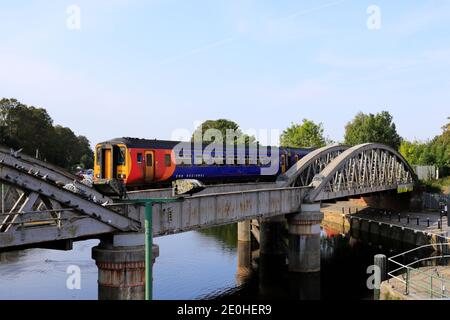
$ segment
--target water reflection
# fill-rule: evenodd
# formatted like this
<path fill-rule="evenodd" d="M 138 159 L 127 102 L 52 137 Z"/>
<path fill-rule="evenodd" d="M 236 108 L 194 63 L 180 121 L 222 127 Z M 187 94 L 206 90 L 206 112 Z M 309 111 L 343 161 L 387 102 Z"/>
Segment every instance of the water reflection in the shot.
<path fill-rule="evenodd" d="M 340 231 L 327 228 L 322 231 L 321 240 L 321 272 L 314 274 L 295 274 L 287 271 L 286 255 L 261 255 L 255 243 L 237 243 L 237 226 L 232 225 L 196 232 L 192 232 L 154 239 L 160 247 L 160 256 L 157 260 L 154 269 L 154 299 L 268 299 L 312 300 L 321 299 L 329 300 L 344 299 L 372 299 L 372 293 L 366 286 L 368 266 L 372 265 L 374 255 L 381 253 L 389 256 L 409 249 L 405 244 L 384 239 L 371 237 L 362 233 L 342 235 Z M 74 250 L 66 252 L 36 249 L 0 255 L 0 299 L 97 299 L 97 269 L 91 257 L 91 249 L 99 241 L 87 241 L 74 244 Z M 67 277 L 66 270 L 69 265 L 79 265 L 82 272 L 82 290 L 67 290 L 66 285 Z"/>

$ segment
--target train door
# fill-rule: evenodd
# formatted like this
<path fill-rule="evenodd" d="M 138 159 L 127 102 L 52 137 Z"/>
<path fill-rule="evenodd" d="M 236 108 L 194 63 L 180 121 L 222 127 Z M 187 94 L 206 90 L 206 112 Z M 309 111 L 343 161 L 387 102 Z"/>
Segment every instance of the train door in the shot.
<path fill-rule="evenodd" d="M 104 172 L 103 173 L 103 178 L 106 179 L 112 179 L 112 149 L 104 149 L 103 159 L 104 163 L 103 168 Z"/>
<path fill-rule="evenodd" d="M 154 152 L 152 151 L 145 151 L 145 181 L 148 182 L 153 182 L 155 174 L 155 165 Z"/>
<path fill-rule="evenodd" d="M 286 156 L 287 155 L 283 154 L 281 156 L 281 172 L 284 174 L 286 171 Z"/>

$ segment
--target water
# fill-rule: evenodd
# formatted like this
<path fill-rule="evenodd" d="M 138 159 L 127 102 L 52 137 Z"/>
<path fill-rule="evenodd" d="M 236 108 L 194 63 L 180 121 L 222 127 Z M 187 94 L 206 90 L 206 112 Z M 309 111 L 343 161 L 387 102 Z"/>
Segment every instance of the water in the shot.
<path fill-rule="evenodd" d="M 284 261 L 273 261 L 265 262 L 262 257 L 254 262 L 254 270 L 242 284 L 237 278 L 237 243 L 236 225 L 196 232 L 192 232 L 154 239 L 160 247 L 160 256 L 157 260 L 154 270 L 154 298 L 163 300 L 220 299 L 272 298 L 279 299 L 372 299 L 372 293 L 367 287 L 367 267 L 373 264 L 373 256 L 378 253 L 392 254 L 377 246 L 369 245 L 348 236 L 343 237 L 328 230 L 323 230 L 321 243 L 322 267 L 320 274 L 309 276 L 301 276 L 287 272 Z M 74 244 L 74 249 L 68 252 L 34 249 L 18 252 L 2 254 L 0 261 L 0 299 L 34 299 L 93 300 L 97 299 L 97 269 L 91 257 L 91 248 L 99 243 L 92 240 Z M 68 290 L 66 284 L 68 277 L 67 268 L 72 265 L 80 266 L 81 272 L 81 290 Z"/>

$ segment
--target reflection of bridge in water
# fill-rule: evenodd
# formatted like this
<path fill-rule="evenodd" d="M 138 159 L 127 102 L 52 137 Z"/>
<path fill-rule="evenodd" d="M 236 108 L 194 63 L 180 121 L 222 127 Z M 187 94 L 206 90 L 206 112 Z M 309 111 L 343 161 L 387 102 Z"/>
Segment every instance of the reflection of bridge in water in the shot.
<path fill-rule="evenodd" d="M 259 239 L 261 253 L 273 254 L 279 252 L 280 225 L 287 222 L 289 227 L 289 270 L 295 272 L 314 272 L 320 270 L 320 223 L 323 217 L 319 207 L 321 201 L 397 190 L 403 192 L 413 190 L 414 172 L 401 155 L 391 148 L 377 144 L 365 144 L 350 148 L 343 146 L 329 146 L 314 151 L 302 159 L 274 183 L 259 183 L 210 186 L 195 196 L 179 198 L 177 202 L 153 202 L 153 237 L 239 222 L 238 239 L 243 242 L 249 242 L 252 233 Z M 101 194 L 93 189 L 74 181 L 74 177 L 60 169 L 27 156 L 17 156 L 3 149 L 0 152 L 0 182 L 5 185 L 3 189 L 2 213 L 0 221 L 0 250 L 14 250 L 31 247 L 70 249 L 73 241 L 96 238 L 102 239 L 100 246 L 93 249 L 93 256 L 99 268 L 99 285 L 102 298 L 139 298 L 143 297 L 145 264 L 143 242 L 145 205 L 134 202 L 122 203 Z M 128 194 L 130 200 L 172 198 L 172 189 L 132 192 Z M 132 273 L 133 277 L 124 277 Z"/>

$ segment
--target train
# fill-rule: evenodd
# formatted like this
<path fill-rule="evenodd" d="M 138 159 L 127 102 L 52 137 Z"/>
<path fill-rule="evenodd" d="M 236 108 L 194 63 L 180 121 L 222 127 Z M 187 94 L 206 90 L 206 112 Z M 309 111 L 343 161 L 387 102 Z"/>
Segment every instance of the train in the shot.
<path fill-rule="evenodd" d="M 252 148 L 248 145 L 225 145 L 221 148 L 211 149 L 211 144 L 205 143 L 198 145 L 193 142 L 139 139 L 135 138 L 118 138 L 96 144 L 94 159 L 94 185 L 101 186 L 119 185 L 127 190 L 135 190 L 170 185 L 174 180 L 185 179 L 196 179 L 206 184 L 211 183 L 243 182 L 258 181 L 274 181 L 278 175 L 285 172 L 299 160 L 313 150 L 309 148 L 285 148 L 256 146 Z M 210 154 L 210 160 L 203 155 Z M 279 151 L 278 156 L 275 151 Z"/>

